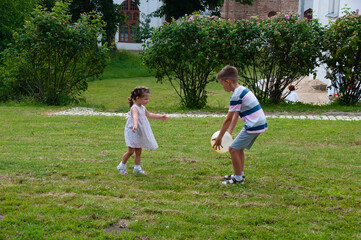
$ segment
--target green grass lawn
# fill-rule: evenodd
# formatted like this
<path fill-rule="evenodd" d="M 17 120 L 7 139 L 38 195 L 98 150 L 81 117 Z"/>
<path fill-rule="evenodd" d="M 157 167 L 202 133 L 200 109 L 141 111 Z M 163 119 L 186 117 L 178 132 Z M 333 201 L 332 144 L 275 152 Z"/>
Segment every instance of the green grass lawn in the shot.
<path fill-rule="evenodd" d="M 222 176 L 233 172 L 229 153 L 219 154 L 213 151 L 210 144 L 210 136 L 221 127 L 223 118 L 174 118 L 165 123 L 158 120 L 149 120 L 160 148 L 155 151 L 143 150 L 142 167 L 148 172 L 148 176 L 122 176 L 117 173 L 116 167 L 125 151 L 124 134 L 125 118 L 97 116 L 52 116 L 47 114 L 67 107 L 50 107 L 25 103 L 7 103 L 0 106 L 0 239 L 265 239 L 360 239 L 361 195 L 361 134 L 360 121 L 329 121 L 282 119 L 268 119 L 269 130 L 258 138 L 252 150 L 246 152 L 245 172 L 247 179 L 245 185 L 221 186 Z M 139 55 L 124 53 L 112 55 L 113 62 L 105 71 L 103 80 L 89 82 L 89 89 L 81 96 L 87 101 L 75 106 L 95 107 L 101 110 L 127 112 L 128 106 L 127 99 L 135 85 L 145 85 L 151 89 L 151 98 L 147 107 L 150 111 L 171 113 L 189 111 L 179 106 L 179 100 L 169 83 L 160 84 L 145 67 L 140 65 Z M 323 106 L 282 104 L 278 106 L 263 105 L 265 111 L 280 112 L 299 112 L 360 111 L 360 106 L 352 107 L 333 105 Z M 217 82 L 211 82 L 207 88 L 209 95 L 207 108 L 203 112 L 226 112 L 230 93 L 225 93 Z M 131 158 L 128 163 L 129 171 L 135 162 Z M 235 133 L 243 127 L 240 122 Z"/>
<path fill-rule="evenodd" d="M 221 186 L 221 176 L 232 173 L 231 161 L 228 153 L 222 155 L 213 151 L 210 145 L 210 137 L 221 125 L 222 119 L 212 118 L 204 119 L 174 118 L 165 123 L 155 120 L 150 121 L 160 148 L 154 152 L 143 150 L 142 165 L 149 176 L 119 175 L 115 168 L 125 150 L 123 130 L 126 119 L 120 117 L 52 116 L 44 114 L 58 109 L 53 107 L 14 106 L 0 106 L 0 239 L 229 239 L 360 239 L 361 235 L 359 226 L 361 215 L 361 134 L 360 121 L 333 121 L 269 119 L 269 130 L 258 138 L 252 150 L 246 152 L 245 172 L 247 179 L 246 185 Z M 130 169 L 134 162 L 132 158 L 127 165 Z"/>

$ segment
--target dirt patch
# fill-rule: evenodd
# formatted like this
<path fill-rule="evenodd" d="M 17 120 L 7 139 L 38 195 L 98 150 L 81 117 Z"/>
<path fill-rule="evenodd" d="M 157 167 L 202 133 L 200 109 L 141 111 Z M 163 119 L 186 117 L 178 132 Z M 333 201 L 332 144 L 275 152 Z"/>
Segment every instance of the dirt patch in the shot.
<path fill-rule="evenodd" d="M 0 213 L 0 220 L 4 219 L 4 215 L 1 215 Z"/>
<path fill-rule="evenodd" d="M 327 85 L 321 81 L 317 79 L 309 79 L 309 77 L 305 77 L 296 85 L 296 89 L 295 91 L 298 95 L 299 96 L 299 100 L 303 103 L 310 103 L 320 105 L 324 105 L 329 103 Z"/>
<path fill-rule="evenodd" d="M 124 231 L 129 231 L 128 225 L 130 221 L 129 219 L 120 219 L 118 222 L 110 226 L 105 228 L 104 231 L 107 233 L 113 233 L 118 234 Z"/>

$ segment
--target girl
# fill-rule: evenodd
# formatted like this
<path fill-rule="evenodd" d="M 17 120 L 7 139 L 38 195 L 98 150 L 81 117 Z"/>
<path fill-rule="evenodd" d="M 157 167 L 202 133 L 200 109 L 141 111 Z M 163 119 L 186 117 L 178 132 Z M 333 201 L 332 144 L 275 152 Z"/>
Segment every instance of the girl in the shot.
<path fill-rule="evenodd" d="M 143 170 L 142 170 L 140 165 L 141 159 L 141 154 L 142 148 L 153 150 L 159 148 L 152 132 L 149 122 L 147 118 L 156 119 L 160 119 L 165 122 L 169 118 L 165 115 L 154 114 L 147 111 L 145 107 L 149 100 L 150 96 L 150 92 L 148 88 L 140 86 L 138 86 L 131 92 L 131 96 L 128 98 L 130 111 L 129 111 L 124 133 L 125 137 L 125 142 L 129 150 L 124 154 L 120 163 L 117 167 L 120 174 L 124 175 L 128 174 L 126 170 L 126 164 L 131 155 L 135 154 L 135 164 L 134 168 L 133 173 L 137 173 L 145 175 L 148 174 Z"/>

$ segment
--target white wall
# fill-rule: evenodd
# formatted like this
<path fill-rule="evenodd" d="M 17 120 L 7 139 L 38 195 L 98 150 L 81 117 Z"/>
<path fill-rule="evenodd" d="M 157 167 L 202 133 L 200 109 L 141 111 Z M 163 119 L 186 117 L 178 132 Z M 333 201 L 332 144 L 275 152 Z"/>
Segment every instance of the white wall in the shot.
<path fill-rule="evenodd" d="M 329 8 L 330 0 L 314 0 L 313 3 L 313 11 L 314 9 L 313 16 L 314 18 L 318 18 L 323 26 L 326 26 L 330 22 L 335 20 L 337 18 L 327 16 L 329 13 Z M 350 8 L 350 11 L 355 11 L 356 9 L 360 9 L 361 11 L 361 0 L 336 0 L 336 4 L 339 5 L 338 8 L 338 16 L 341 16 L 345 14 L 343 14 L 343 10 L 345 7 Z M 326 65 L 323 65 L 317 68 L 316 67 L 317 73 L 316 79 L 318 79 L 325 83 L 329 86 L 331 84 L 330 80 L 325 78 L 326 74 Z M 308 77 L 310 77 L 312 80 L 313 76 L 312 75 Z"/>

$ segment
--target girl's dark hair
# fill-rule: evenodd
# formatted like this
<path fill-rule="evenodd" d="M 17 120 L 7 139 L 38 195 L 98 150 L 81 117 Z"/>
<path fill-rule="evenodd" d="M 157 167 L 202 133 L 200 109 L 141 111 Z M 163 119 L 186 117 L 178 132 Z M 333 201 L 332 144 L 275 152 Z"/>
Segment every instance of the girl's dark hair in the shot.
<path fill-rule="evenodd" d="M 136 97 L 141 97 L 139 98 L 145 97 L 143 96 L 147 93 L 151 93 L 150 92 L 149 88 L 142 86 L 138 86 L 136 87 L 135 87 L 131 93 L 131 95 L 128 99 L 129 103 L 129 108 L 131 108 L 134 103 L 134 100 L 136 100 Z"/>
<path fill-rule="evenodd" d="M 291 91 L 294 91 L 295 90 L 295 86 L 293 85 L 289 85 L 288 89 Z"/>

